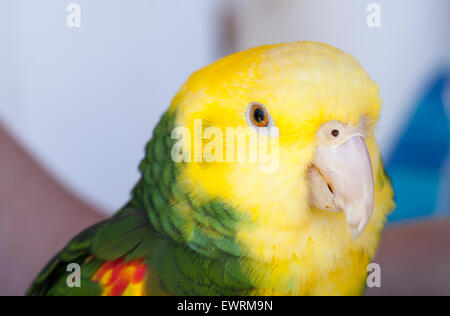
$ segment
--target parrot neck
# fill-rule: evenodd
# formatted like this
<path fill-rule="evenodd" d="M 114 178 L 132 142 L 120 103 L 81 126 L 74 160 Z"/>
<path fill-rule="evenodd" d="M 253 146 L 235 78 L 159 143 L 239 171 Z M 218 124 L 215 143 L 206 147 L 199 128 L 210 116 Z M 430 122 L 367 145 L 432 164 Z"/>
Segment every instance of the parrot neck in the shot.
<path fill-rule="evenodd" d="M 157 232 L 163 234 L 177 243 L 187 245 L 190 249 L 209 257 L 214 257 L 226 255 L 243 256 L 242 248 L 235 240 L 237 226 L 247 222 L 234 209 L 222 201 L 218 200 L 209 200 L 200 202 L 185 190 L 177 179 L 180 166 L 171 159 L 170 153 L 174 142 L 171 138 L 171 131 L 173 130 L 175 113 L 168 111 L 162 117 L 155 129 L 152 138 L 146 147 L 146 155 L 139 167 L 142 176 L 138 183 L 133 190 L 131 202 L 133 206 L 146 211 L 151 225 Z"/>

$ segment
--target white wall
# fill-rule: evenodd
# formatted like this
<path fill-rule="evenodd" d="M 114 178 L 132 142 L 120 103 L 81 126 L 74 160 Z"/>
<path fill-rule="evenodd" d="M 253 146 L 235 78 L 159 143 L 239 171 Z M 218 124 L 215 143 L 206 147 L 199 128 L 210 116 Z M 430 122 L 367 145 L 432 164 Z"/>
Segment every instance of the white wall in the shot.
<path fill-rule="evenodd" d="M 195 7 L 190 1 L 176 0 L 143 1 L 103 0 L 81 0 L 77 1 L 51 0 L 30 1 L 18 0 L 1 0 L 0 5 L 0 119 L 20 140 L 56 177 L 81 196 L 111 212 L 126 202 L 130 190 L 138 178 L 137 166 L 143 156 L 143 149 L 155 124 L 180 86 L 192 71 L 212 61 L 214 53 L 215 28 L 214 4 L 208 0 L 195 0 Z M 71 29 L 66 26 L 66 6 L 74 1 L 81 5 L 81 29 Z"/>

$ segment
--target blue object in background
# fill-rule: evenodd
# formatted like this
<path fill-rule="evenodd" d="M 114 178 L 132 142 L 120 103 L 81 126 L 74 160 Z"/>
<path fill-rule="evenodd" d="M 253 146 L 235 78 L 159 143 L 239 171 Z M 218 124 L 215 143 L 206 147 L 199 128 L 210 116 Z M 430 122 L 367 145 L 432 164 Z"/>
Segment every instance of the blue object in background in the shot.
<path fill-rule="evenodd" d="M 448 169 L 444 168 L 447 158 L 450 140 L 449 121 L 443 100 L 444 90 L 450 77 L 447 73 L 437 77 L 418 104 L 414 113 L 390 159 L 388 159 L 386 169 L 392 180 L 394 188 L 397 207 L 395 211 L 389 218 L 390 222 L 412 218 L 429 216 L 437 212 L 440 205 L 440 199 L 448 197 L 448 192 L 443 192 L 441 187 L 448 179 Z"/>

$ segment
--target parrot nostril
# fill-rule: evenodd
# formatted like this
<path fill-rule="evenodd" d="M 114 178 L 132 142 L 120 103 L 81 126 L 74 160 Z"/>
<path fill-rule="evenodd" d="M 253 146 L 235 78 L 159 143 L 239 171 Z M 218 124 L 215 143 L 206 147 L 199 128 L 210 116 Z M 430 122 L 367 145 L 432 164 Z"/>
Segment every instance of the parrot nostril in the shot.
<path fill-rule="evenodd" d="M 333 129 L 331 133 L 333 135 L 331 136 L 337 137 L 339 134 L 339 130 L 335 129 Z"/>
<path fill-rule="evenodd" d="M 330 184 L 328 183 L 327 182 L 327 186 L 329 190 L 332 194 L 334 194 L 333 190 Z"/>

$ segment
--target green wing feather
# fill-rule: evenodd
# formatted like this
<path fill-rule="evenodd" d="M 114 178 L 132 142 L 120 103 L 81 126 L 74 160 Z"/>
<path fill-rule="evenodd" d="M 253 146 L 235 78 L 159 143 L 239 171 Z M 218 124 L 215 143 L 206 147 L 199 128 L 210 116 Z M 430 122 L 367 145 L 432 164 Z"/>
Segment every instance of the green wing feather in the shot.
<path fill-rule="evenodd" d="M 179 245 L 165 236 L 154 231 L 149 222 L 145 212 L 131 208 L 127 208 L 111 219 L 91 227 L 74 238 L 44 269 L 29 290 L 28 295 L 101 295 L 102 287 L 91 279 L 104 261 L 112 261 L 124 257 L 126 261 L 144 258 L 145 263 L 150 273 L 147 278 L 145 287 L 147 292 L 156 295 L 239 295 L 248 294 L 252 288 L 241 271 L 238 257 L 226 255 L 216 258 L 212 258 L 204 256 L 184 245 Z M 66 279 L 69 274 L 66 270 L 68 263 L 78 263 L 81 267 L 81 288 L 69 288 L 66 284 Z"/>
<path fill-rule="evenodd" d="M 129 208 L 124 210 L 116 216 L 108 220 L 95 225 L 82 232 L 77 236 L 54 258 L 50 262 L 43 270 L 33 284 L 27 294 L 30 295 L 97 295 L 101 294 L 101 289 L 97 283 L 91 281 L 92 277 L 103 262 L 114 260 L 128 254 L 142 242 L 146 235 L 142 232 L 147 230 L 147 235 L 150 228 L 144 212 Z M 69 274 L 66 270 L 68 264 L 77 262 L 81 267 L 81 288 L 69 288 L 66 284 L 66 278 Z M 131 260 L 135 257 L 129 257 Z"/>
<path fill-rule="evenodd" d="M 27 295 L 101 295 L 103 290 L 101 285 L 92 279 L 103 263 L 123 258 L 125 261 L 140 260 L 146 265 L 145 292 L 151 295 L 245 295 L 250 293 L 253 288 L 241 266 L 242 249 L 235 240 L 237 222 L 242 220 L 232 208 L 222 201 L 213 200 L 200 206 L 185 192 L 181 189 L 177 181 L 178 168 L 171 158 L 170 153 L 173 143 L 170 137 L 174 122 L 174 114 L 167 112 L 156 127 L 152 138 L 146 148 L 146 155 L 140 166 L 142 177 L 134 189 L 131 201 L 112 218 L 91 227 L 79 234 L 46 266 L 30 288 Z M 78 263 L 81 267 L 81 288 L 69 288 L 65 282 L 69 274 L 66 270 L 69 263 Z M 176 212 L 175 204 L 183 204 L 191 210 L 188 217 Z"/>

